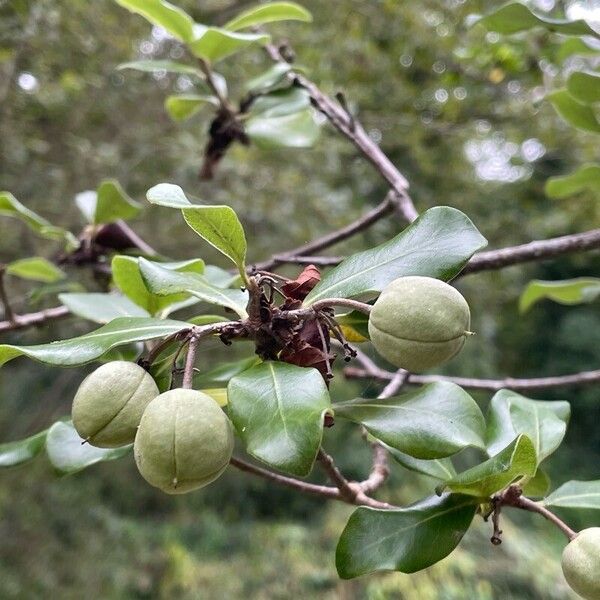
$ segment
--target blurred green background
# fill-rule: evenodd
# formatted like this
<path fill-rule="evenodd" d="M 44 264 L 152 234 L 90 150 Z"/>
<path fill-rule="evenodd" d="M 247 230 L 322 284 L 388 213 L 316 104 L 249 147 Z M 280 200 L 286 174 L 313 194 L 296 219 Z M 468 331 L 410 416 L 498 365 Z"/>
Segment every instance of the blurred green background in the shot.
<path fill-rule="evenodd" d="M 503 519 L 504 543 L 498 548 L 490 544 L 491 527 L 479 518 L 457 551 L 439 564 L 417 575 L 383 574 L 340 583 L 334 568 L 334 546 L 351 509 L 303 496 L 233 471 L 207 489 L 174 499 L 149 487 L 138 475 L 131 458 L 104 464 L 72 477 L 57 479 L 41 457 L 28 466 L 0 473 L 0 598 L 314 598 L 418 600 L 572 598 L 560 573 L 559 558 L 563 540 L 540 519 L 513 513 Z M 205 114 L 175 125 L 162 109 L 165 96 L 174 91 L 191 91 L 188 77 L 115 70 L 118 63 L 145 58 L 180 58 L 180 49 L 159 30 L 107 0 L 0 0 L 0 186 L 54 223 L 78 232 L 84 223 L 72 201 L 75 193 L 96 187 L 102 178 L 116 177 L 133 197 L 142 201 L 147 188 L 166 180 L 206 202 L 231 204 L 247 228 L 251 260 L 259 260 L 351 221 L 383 198 L 387 186 L 351 145 L 326 126 L 314 150 L 265 151 L 237 146 L 224 159 L 213 182 L 199 182 L 197 177 L 209 116 Z M 600 205 L 591 193 L 560 201 L 546 199 L 542 187 L 549 176 L 566 173 L 597 156 L 597 141 L 561 122 L 543 95 L 559 84 L 569 68 L 583 66 L 579 57 L 560 64 L 557 39 L 541 30 L 509 39 L 464 25 L 469 14 L 493 9 L 498 3 L 458 0 L 407 2 L 388 0 L 304 1 L 314 15 L 314 24 L 279 24 L 271 28 L 276 37 L 288 39 L 312 79 L 331 95 L 341 89 L 369 132 L 407 177 L 419 211 L 441 203 L 466 211 L 494 248 L 599 227 Z M 518 296 L 530 278 L 558 279 L 599 273 L 600 256 L 592 253 L 467 277 L 458 284 L 471 305 L 477 335 L 445 372 L 480 377 L 552 375 L 597 368 L 600 360 L 600 316 L 597 303 L 570 308 L 543 302 L 523 316 L 517 310 Z M 15 440 L 42 429 L 68 412 L 73 394 L 87 369 L 56 370 L 21 358 L 0 371 L 0 441 Z M 574 412 L 565 445 L 547 465 L 555 485 L 569 479 L 599 478 L 600 390 L 590 387 L 534 393 L 535 399 L 569 399 Z M 151 207 L 131 226 L 155 247 L 176 260 L 200 256 L 213 263 L 228 266 L 186 226 L 176 211 Z M 369 454 L 355 428 L 338 422 L 324 440 L 350 477 L 361 478 L 368 469 Z M 33 255 L 56 256 L 59 248 L 39 240 L 15 220 L 0 221 L 0 261 Z M 235 95 L 244 79 L 258 74 L 270 64 L 260 49 L 226 60 L 220 67 Z M 434 484 L 396 466 L 385 497 L 407 504 L 432 491 Z M 91 324 L 70 319 L 3 337 L 24 345 L 90 331 Z M 180 1 L 197 21 L 221 24 L 250 3 L 230 0 Z M 355 239 L 330 250 L 335 255 L 382 242 L 404 226 L 392 216 Z M 31 295 L 32 287 L 11 280 L 10 293 L 19 312 L 57 304 L 54 289 Z M 214 342 L 201 348 L 199 365 L 208 367 L 252 352 L 246 344 L 230 351 Z M 379 392 L 379 382 L 344 382 L 339 372 L 331 389 L 335 400 Z M 532 1 L 535 9 L 574 14 L 591 3 Z M 86 271 L 71 270 L 71 278 L 92 290 L 98 285 Z M 575 527 L 594 524 L 594 515 L 563 514 Z M 484 409 L 491 395 L 476 394 Z"/>

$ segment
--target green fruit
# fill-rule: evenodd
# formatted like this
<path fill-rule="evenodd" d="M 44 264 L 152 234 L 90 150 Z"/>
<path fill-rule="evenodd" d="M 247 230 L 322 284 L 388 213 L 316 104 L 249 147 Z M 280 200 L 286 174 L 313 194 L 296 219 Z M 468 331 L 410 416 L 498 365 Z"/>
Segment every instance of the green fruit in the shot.
<path fill-rule="evenodd" d="M 600 600 L 600 527 L 593 527 L 581 531 L 565 548 L 562 555 L 562 568 L 565 578 L 572 589 L 578 594 L 587 600 Z"/>
<path fill-rule="evenodd" d="M 134 449 L 136 463 L 141 474 L 147 482 L 169 494 L 181 494 L 207 485 L 219 477 L 227 466 L 232 454 L 234 442 L 233 431 L 228 418 L 216 402 L 209 396 L 199 391 L 188 389 L 174 389 L 160 395 L 151 402 L 143 414 L 135 440 Z"/>
<path fill-rule="evenodd" d="M 112 361 L 103 365 L 87 376 L 81 384 L 73 400 L 72 413 L 73 424 L 79 435 L 92 445 L 105 448 L 122 446 L 133 442 L 139 423 L 146 406 L 160 393 L 152 377 L 141 367 L 134 363 L 123 361 Z"/>
<path fill-rule="evenodd" d="M 447 361 L 459 352 L 463 346 L 470 326 L 470 313 L 468 304 L 456 289 L 438 279 L 416 276 L 409 276 L 396 279 L 385 288 L 375 303 L 370 314 L 368 328 L 371 341 L 379 354 L 396 366 L 415 372 L 426 370 Z"/>

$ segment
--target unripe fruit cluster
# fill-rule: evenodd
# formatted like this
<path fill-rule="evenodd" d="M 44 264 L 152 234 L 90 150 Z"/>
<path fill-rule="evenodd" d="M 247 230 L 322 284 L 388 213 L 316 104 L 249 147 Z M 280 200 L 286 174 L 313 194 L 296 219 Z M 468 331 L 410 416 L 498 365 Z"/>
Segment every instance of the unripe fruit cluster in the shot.
<path fill-rule="evenodd" d="M 170 494 L 180 494 L 205 486 L 220 476 L 228 464 L 233 450 L 233 431 L 229 420 L 218 404 L 209 396 L 201 392 L 187 389 L 175 389 L 161 394 L 150 374 L 137 364 L 123 361 L 113 361 L 103 365 L 90 374 L 81 384 L 74 398 L 72 412 L 73 424 L 80 436 L 92 445 L 107 448 L 122 446 L 134 442 L 135 461 L 142 476 L 152 485 Z"/>
<path fill-rule="evenodd" d="M 572 589 L 583 598 L 587 600 L 600 600 L 600 527 L 593 527 L 581 531 L 567 546 L 563 552 L 562 559 L 562 568 L 565 578 Z"/>
<path fill-rule="evenodd" d="M 467 302 L 455 288 L 439 280 L 427 277 L 410 276 L 396 279 L 385 288 L 373 306 L 370 314 L 368 328 L 371 341 L 377 352 L 394 365 L 415 372 L 423 371 L 447 361 L 462 349 L 470 328 L 470 311 Z"/>

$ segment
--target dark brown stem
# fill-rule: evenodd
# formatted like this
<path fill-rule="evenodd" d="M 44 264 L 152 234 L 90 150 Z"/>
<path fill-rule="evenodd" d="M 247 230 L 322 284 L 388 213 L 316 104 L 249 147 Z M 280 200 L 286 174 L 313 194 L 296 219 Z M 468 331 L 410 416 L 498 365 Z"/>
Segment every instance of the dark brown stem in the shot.
<path fill-rule="evenodd" d="M 222 108 L 226 111 L 231 114 L 235 112 L 228 100 L 222 93 L 215 81 L 210 64 L 205 59 L 199 58 L 199 64 L 200 68 L 205 77 L 207 85 L 218 100 Z"/>
<path fill-rule="evenodd" d="M 559 528 L 567 538 L 571 541 L 577 536 L 577 532 L 572 529 L 556 515 L 540 504 L 521 495 L 521 489 L 517 486 L 512 486 L 499 496 L 499 501 L 501 505 L 509 506 L 525 510 L 539 514 Z"/>
<path fill-rule="evenodd" d="M 13 325 L 17 324 L 16 316 L 12 308 L 6 290 L 5 285 L 6 265 L 0 265 L 0 301 L 2 302 L 4 309 L 4 313 L 7 321 Z"/>
<path fill-rule="evenodd" d="M 486 379 L 459 377 L 440 375 L 421 375 L 409 374 L 407 380 L 408 384 L 425 384 L 440 381 L 449 381 L 466 388 L 495 391 L 506 388 L 521 391 L 544 389 L 556 387 L 585 385 L 600 382 L 600 370 L 594 370 L 559 376 L 534 378 L 515 378 L 509 377 L 501 379 Z M 347 367 L 344 371 L 345 376 L 349 378 L 374 378 L 391 381 L 395 374 L 380 368 L 369 359 L 373 366 L 366 368 Z"/>

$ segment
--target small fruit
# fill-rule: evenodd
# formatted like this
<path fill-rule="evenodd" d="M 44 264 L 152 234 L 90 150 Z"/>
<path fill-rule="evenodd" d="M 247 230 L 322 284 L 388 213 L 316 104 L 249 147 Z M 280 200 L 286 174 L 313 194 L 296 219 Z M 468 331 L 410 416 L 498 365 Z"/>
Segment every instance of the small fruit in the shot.
<path fill-rule="evenodd" d="M 565 548 L 562 555 L 562 569 L 569 586 L 578 594 L 587 600 L 600 600 L 600 527 L 593 527 L 581 531 Z"/>
<path fill-rule="evenodd" d="M 463 346 L 470 326 L 470 311 L 467 302 L 455 288 L 437 279 L 418 276 L 407 276 L 395 280 L 384 289 L 371 310 L 368 326 L 370 338 L 377 352 L 397 367 L 417 372 L 425 370 L 447 361 L 459 352 Z"/>
<path fill-rule="evenodd" d="M 199 391 L 188 389 L 174 389 L 160 395 L 149 404 L 142 417 L 135 440 L 134 449 L 136 463 L 141 474 L 147 482 L 169 494 L 181 494 L 207 485 L 219 477 L 227 466 L 232 454 L 234 442 L 233 431 L 228 418 L 216 402 L 209 396 Z"/>
<path fill-rule="evenodd" d="M 74 397 L 72 409 L 73 424 L 79 435 L 94 446 L 108 448 L 122 446 L 133 442 L 139 423 L 146 406 L 160 393 L 151 375 L 135 363 L 124 361 L 112 361 L 101 366 L 84 379 Z"/>

